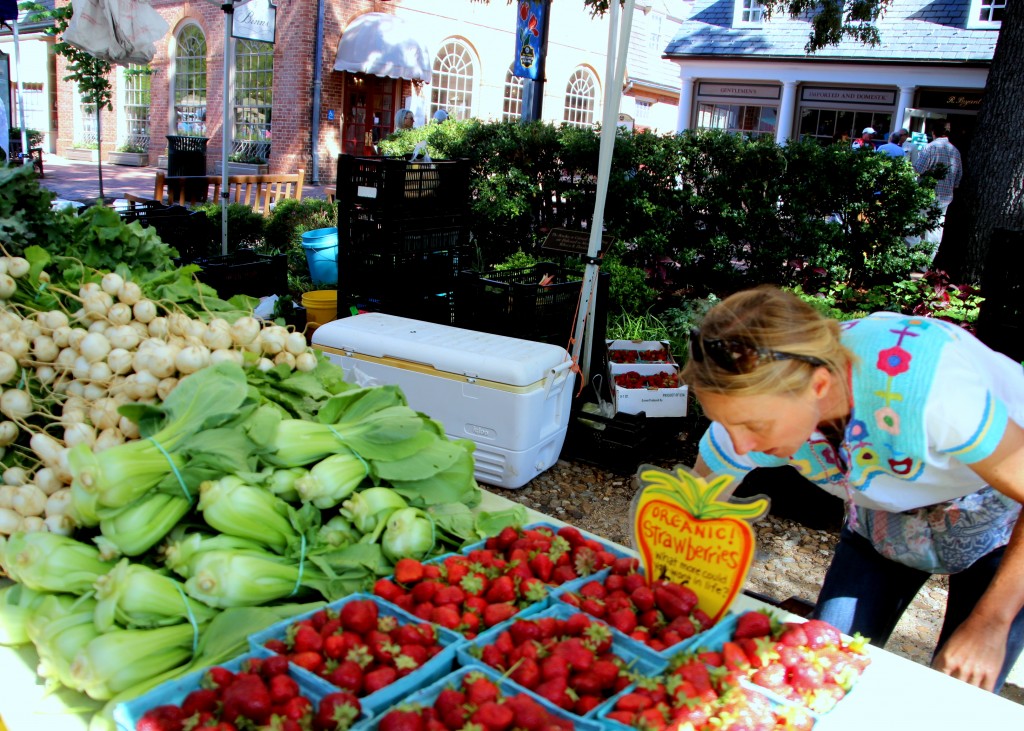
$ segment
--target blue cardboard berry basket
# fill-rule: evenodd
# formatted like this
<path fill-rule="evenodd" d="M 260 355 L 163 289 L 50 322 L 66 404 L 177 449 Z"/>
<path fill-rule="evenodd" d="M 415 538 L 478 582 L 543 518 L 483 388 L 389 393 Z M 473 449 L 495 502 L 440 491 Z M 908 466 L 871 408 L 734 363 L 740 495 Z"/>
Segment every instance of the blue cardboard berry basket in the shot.
<path fill-rule="evenodd" d="M 523 689 L 488 666 L 474 665 L 459 668 L 432 684 L 417 691 L 396 706 L 397 708 L 414 707 L 432 707 L 442 690 L 449 687 L 461 689 L 464 678 L 472 673 L 480 673 L 497 685 L 502 697 L 506 698 L 524 693 Z M 546 710 L 558 719 L 581 731 L 598 731 L 601 727 L 595 722 L 580 723 L 577 717 L 559 708 L 550 708 L 545 706 Z M 360 722 L 352 731 L 376 731 L 387 710 L 378 715 Z"/>
<path fill-rule="evenodd" d="M 652 677 L 662 672 L 666 665 L 665 661 L 649 657 L 637 655 L 630 646 L 623 642 L 620 636 L 612 635 L 612 652 L 626 662 L 631 671 L 644 677 Z M 489 667 L 473 654 L 474 648 L 482 648 L 496 641 L 499 635 L 510 627 L 517 617 L 510 621 L 494 627 L 477 637 L 474 641 L 461 645 L 457 651 L 458 661 L 464 667 Z M 602 728 L 596 716 L 599 706 L 582 716 L 560 708 L 509 678 L 506 681 L 519 691 L 528 693 L 544 707 L 549 710 L 557 709 L 570 716 L 578 729 Z M 559 603 L 525 619 L 536 619 L 552 616 L 561 619 L 566 619 L 579 612 L 568 605 Z M 591 618 L 595 623 L 607 626 L 602 620 Z M 500 673 L 496 668 L 491 669 Z"/>
<path fill-rule="evenodd" d="M 113 717 L 118 731 L 135 731 L 138 722 L 147 711 L 162 705 L 180 705 L 191 692 L 200 688 L 200 684 L 207 671 L 212 667 L 223 667 L 235 673 L 239 672 L 247 661 L 258 656 L 251 653 L 239 656 L 229 661 L 197 670 L 179 678 L 164 683 L 134 699 L 120 703 L 114 708 Z M 291 666 L 289 673 L 299 686 L 300 692 L 313 703 L 314 712 L 320 700 L 327 692 L 321 684 L 311 682 L 315 677 L 308 673 L 300 673 L 298 668 Z M 370 716 L 364 709 L 356 723 L 366 722 Z"/>
<path fill-rule="evenodd" d="M 414 691 L 437 680 L 450 672 L 455 665 L 457 648 L 467 642 L 460 634 L 434 624 L 442 650 L 417 669 L 388 686 L 368 695 L 360 697 L 361 704 L 368 716 L 375 716 L 382 710 L 393 705 Z M 323 610 L 315 610 L 279 622 L 249 637 L 250 650 L 255 655 L 265 657 L 276 654 L 264 646 L 267 641 L 274 639 L 283 639 L 290 626 Z M 379 597 L 366 594 L 354 594 L 329 604 L 323 608 L 337 612 L 347 603 L 359 600 L 372 600 L 377 604 L 379 616 L 395 618 L 401 624 L 421 624 L 421 620 Z M 305 678 L 311 687 L 318 688 L 322 694 L 336 692 L 338 688 L 325 679 L 301 667 L 293 666 L 296 675 Z"/>
<path fill-rule="evenodd" d="M 613 634 L 631 648 L 635 655 L 649 658 L 653 661 L 667 662 L 671 658 L 679 654 L 687 652 L 707 642 L 714 631 L 736 617 L 731 612 L 727 612 L 714 626 L 662 650 L 655 650 L 644 643 L 629 636 L 612 627 Z M 595 580 L 602 583 L 610 574 L 610 570 L 606 569 L 598 573 L 567 585 L 560 590 L 552 593 L 551 604 L 557 603 L 572 607 L 563 600 L 568 593 L 577 593 L 588 583 Z"/>

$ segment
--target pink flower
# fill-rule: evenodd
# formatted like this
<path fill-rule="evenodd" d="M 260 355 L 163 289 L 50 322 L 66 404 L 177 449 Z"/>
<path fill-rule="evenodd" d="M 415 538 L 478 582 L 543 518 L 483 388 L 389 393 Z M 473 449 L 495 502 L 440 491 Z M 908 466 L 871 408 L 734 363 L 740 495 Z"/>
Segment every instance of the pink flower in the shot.
<path fill-rule="evenodd" d="M 899 415 L 890 407 L 884 407 L 877 410 L 874 415 L 876 422 L 880 429 L 888 433 L 895 435 L 899 434 L 900 430 L 900 422 Z"/>
<path fill-rule="evenodd" d="M 902 348 L 898 346 L 879 351 L 878 359 L 876 367 L 890 376 L 895 376 L 905 372 L 909 369 L 911 359 L 911 355 Z"/>

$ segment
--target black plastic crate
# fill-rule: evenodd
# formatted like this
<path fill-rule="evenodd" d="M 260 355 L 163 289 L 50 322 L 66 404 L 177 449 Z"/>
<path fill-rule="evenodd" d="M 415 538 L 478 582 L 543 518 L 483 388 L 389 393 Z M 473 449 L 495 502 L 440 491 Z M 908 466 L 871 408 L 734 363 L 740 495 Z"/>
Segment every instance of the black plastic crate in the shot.
<path fill-rule="evenodd" d="M 528 267 L 486 272 L 460 271 L 456 284 L 456 324 L 464 328 L 529 340 L 566 346 L 574 327 L 582 286 L 582 273 L 551 262 L 544 262 Z M 608 273 L 599 273 L 595 310 L 594 352 L 599 351 L 604 339 L 604 305 L 608 283 Z"/>
<path fill-rule="evenodd" d="M 415 293 L 401 293 L 395 292 L 366 297 L 355 297 L 354 305 L 358 311 L 377 312 L 439 324 L 450 325 L 454 323 L 454 293 L 449 291 L 425 294 Z M 345 313 L 339 312 L 339 316 L 352 314 L 347 308 Z"/>
<path fill-rule="evenodd" d="M 214 288 L 223 300 L 238 294 L 260 297 L 276 294 L 282 295 L 287 293 L 287 254 L 263 255 L 247 250 L 240 250 L 226 256 L 205 257 L 196 259 L 193 263 L 201 267 L 201 271 L 197 275 L 200 281 Z"/>
<path fill-rule="evenodd" d="M 662 453 L 671 452 L 671 443 L 684 428 L 684 418 L 647 418 L 644 413 L 634 414 L 618 413 L 611 417 L 574 408 L 571 413 L 565 441 L 561 453 L 561 457 L 596 465 L 620 474 L 634 474 L 639 465 L 654 458 L 666 456 Z"/>
<path fill-rule="evenodd" d="M 467 159 L 423 161 L 411 161 L 403 157 L 361 157 L 341 154 L 338 159 L 337 196 L 339 208 L 358 206 L 374 210 L 391 210 L 396 212 L 429 211 L 432 215 L 464 211 L 468 204 L 469 163 Z"/>
<path fill-rule="evenodd" d="M 339 222 L 339 231 L 346 232 L 343 245 L 357 251 L 378 250 L 383 249 L 400 253 L 410 253 L 440 251 L 463 247 L 468 243 L 468 230 L 465 217 L 458 214 L 411 218 L 362 213 L 357 211 L 345 220 Z"/>
<path fill-rule="evenodd" d="M 179 205 L 165 205 L 155 201 L 148 202 L 130 202 L 127 206 L 114 208 L 125 223 L 139 222 L 141 226 L 153 229 L 164 243 L 175 248 L 183 261 L 191 261 L 207 252 L 211 235 L 211 227 L 205 214 L 200 211 L 194 211 Z"/>

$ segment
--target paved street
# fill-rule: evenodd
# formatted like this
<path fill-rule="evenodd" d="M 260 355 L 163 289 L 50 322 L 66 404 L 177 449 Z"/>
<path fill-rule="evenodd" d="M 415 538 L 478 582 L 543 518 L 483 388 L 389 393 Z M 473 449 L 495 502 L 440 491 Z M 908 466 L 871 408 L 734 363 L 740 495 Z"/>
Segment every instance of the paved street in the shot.
<path fill-rule="evenodd" d="M 99 196 L 96 162 L 73 161 L 53 154 L 44 154 L 44 179 L 39 180 L 43 186 L 56 193 L 59 198 L 80 201 L 91 201 Z M 127 193 L 147 197 L 153 196 L 155 176 L 159 169 L 155 167 L 130 167 L 104 163 L 103 168 L 104 194 L 109 197 L 122 197 Z M 323 186 L 304 184 L 303 198 L 324 198 Z"/>

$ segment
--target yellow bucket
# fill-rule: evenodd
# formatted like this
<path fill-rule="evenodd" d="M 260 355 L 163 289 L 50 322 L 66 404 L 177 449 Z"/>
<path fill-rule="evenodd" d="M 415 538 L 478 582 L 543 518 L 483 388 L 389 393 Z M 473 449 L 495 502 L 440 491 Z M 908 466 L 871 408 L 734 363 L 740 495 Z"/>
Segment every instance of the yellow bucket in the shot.
<path fill-rule="evenodd" d="M 306 308 L 308 331 L 310 332 L 320 325 L 330 322 L 337 319 L 337 290 L 319 290 L 303 293 L 301 299 L 301 305 Z"/>

